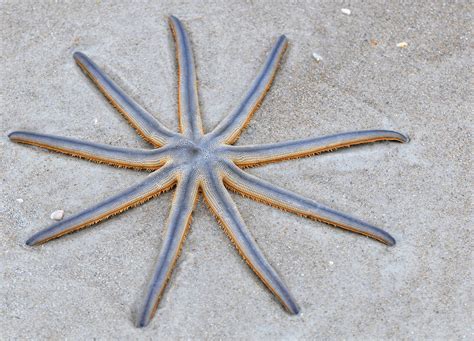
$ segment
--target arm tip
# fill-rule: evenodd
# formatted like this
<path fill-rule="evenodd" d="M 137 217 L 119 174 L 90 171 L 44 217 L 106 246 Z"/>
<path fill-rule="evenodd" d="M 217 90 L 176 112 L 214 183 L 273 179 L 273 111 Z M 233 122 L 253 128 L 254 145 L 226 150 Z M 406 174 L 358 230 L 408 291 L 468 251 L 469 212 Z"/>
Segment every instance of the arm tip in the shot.
<path fill-rule="evenodd" d="M 384 235 L 382 239 L 379 240 L 381 241 L 388 246 L 394 246 L 396 245 L 396 241 L 391 235 L 384 231 Z"/>
<path fill-rule="evenodd" d="M 290 305 L 286 307 L 288 312 L 292 315 L 298 315 L 300 312 L 300 308 L 296 303 L 292 301 Z"/>
<path fill-rule="evenodd" d="M 144 328 L 148 325 L 148 321 L 142 320 L 143 319 L 139 320 L 136 324 L 136 327 L 139 328 Z"/>
<path fill-rule="evenodd" d="M 31 133 L 29 133 L 25 131 L 11 131 L 7 133 L 7 136 L 11 141 L 16 142 L 20 141 Z"/>
<path fill-rule="evenodd" d="M 288 39 L 286 35 L 283 34 L 279 36 L 278 41 L 281 44 L 285 45 L 285 48 L 288 44 Z"/>
<path fill-rule="evenodd" d="M 18 131 L 9 131 L 8 133 L 7 131 L 7 136 L 10 140 L 14 140 L 16 135 L 18 135 Z"/>
<path fill-rule="evenodd" d="M 404 143 L 408 143 L 410 141 L 410 137 L 409 139 L 408 135 L 401 133 L 397 131 L 391 130 L 381 130 L 379 131 L 377 130 L 372 131 L 375 133 L 380 133 L 380 135 L 385 135 L 387 138 L 388 139 L 394 140 L 398 142 Z M 366 131 L 369 132 L 371 131 Z"/>
<path fill-rule="evenodd" d="M 82 60 L 80 59 L 84 59 L 88 57 L 83 53 L 79 51 L 77 51 L 73 53 L 73 57 L 76 62 Z"/>
<path fill-rule="evenodd" d="M 140 313 L 139 312 L 138 318 L 136 321 L 135 326 L 138 328 L 143 328 L 147 327 L 151 320 L 154 315 L 154 312 L 150 317 L 149 311 L 146 310 L 146 307 L 144 307 Z"/>
<path fill-rule="evenodd" d="M 33 236 L 31 237 L 25 241 L 25 245 L 30 246 L 34 246 L 38 244 L 38 242 L 39 241 L 35 240 L 35 236 Z"/>
<path fill-rule="evenodd" d="M 405 134 L 401 133 L 397 131 L 388 131 L 391 132 L 398 141 L 402 143 L 408 143 L 410 140 L 409 136 Z"/>
<path fill-rule="evenodd" d="M 169 15 L 168 17 L 168 21 L 171 23 L 180 23 L 180 21 L 177 17 L 173 15 Z"/>

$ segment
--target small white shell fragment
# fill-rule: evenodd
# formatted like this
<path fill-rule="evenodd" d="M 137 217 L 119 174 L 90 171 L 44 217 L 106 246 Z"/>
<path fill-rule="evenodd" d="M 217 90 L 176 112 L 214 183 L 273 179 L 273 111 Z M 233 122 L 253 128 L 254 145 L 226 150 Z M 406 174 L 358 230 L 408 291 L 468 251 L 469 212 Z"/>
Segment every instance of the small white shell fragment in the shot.
<path fill-rule="evenodd" d="M 397 44 L 396 46 L 400 48 L 406 48 L 408 47 L 408 43 L 404 41 L 403 42 L 397 43 Z"/>
<path fill-rule="evenodd" d="M 312 55 L 313 57 L 318 63 L 323 60 L 322 56 L 315 52 L 313 52 Z"/>
<path fill-rule="evenodd" d="M 19 203 L 23 203 L 25 201 L 21 198 L 19 198 L 15 200 Z"/>
<path fill-rule="evenodd" d="M 52 211 L 50 218 L 53 220 L 59 221 L 63 219 L 64 215 L 64 210 L 57 210 L 53 212 Z"/>
<path fill-rule="evenodd" d="M 351 15 L 351 10 L 346 8 L 342 8 L 341 11 L 343 14 L 347 15 Z"/>

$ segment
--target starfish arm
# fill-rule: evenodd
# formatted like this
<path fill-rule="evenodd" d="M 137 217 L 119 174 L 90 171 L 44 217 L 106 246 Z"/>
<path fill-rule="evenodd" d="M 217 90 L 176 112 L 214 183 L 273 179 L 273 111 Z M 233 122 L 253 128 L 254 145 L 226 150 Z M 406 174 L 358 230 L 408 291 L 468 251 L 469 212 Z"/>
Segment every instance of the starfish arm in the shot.
<path fill-rule="evenodd" d="M 138 321 L 138 326 L 141 327 L 148 325 L 155 313 L 163 293 L 179 255 L 191 221 L 191 215 L 197 201 L 199 185 L 194 174 L 189 173 L 179 178 L 170 213 L 167 223 L 166 233 L 155 270 L 150 283 L 144 304 L 141 310 Z"/>
<path fill-rule="evenodd" d="M 207 203 L 228 236 L 240 254 L 255 273 L 260 279 L 282 304 L 289 313 L 298 315 L 299 309 L 293 297 L 277 273 L 265 258 L 246 226 L 238 211 L 236 206 L 223 184 L 222 178 L 215 174 L 211 174 L 203 183 L 203 193 Z"/>
<path fill-rule="evenodd" d="M 229 164 L 225 171 L 225 176 L 224 181 L 227 186 L 241 194 L 249 197 L 255 200 L 307 217 L 351 231 L 360 234 L 365 235 L 378 241 L 392 246 L 396 243 L 395 239 L 388 233 L 376 227 L 345 214 L 336 211 L 312 200 L 287 190 L 283 189 L 245 172 L 234 165 Z"/>
<path fill-rule="evenodd" d="M 168 140 L 177 135 L 177 134 L 171 131 L 167 128 L 125 93 L 115 82 L 88 57 L 83 53 L 79 52 L 75 52 L 73 56 L 78 65 L 83 71 L 93 82 L 102 93 L 110 102 L 138 132 L 142 137 L 150 143 L 156 146 L 163 146 Z"/>
<path fill-rule="evenodd" d="M 243 130 L 249 122 L 253 113 L 257 110 L 271 86 L 281 59 L 286 49 L 288 43 L 286 38 L 283 34 L 278 39 L 268 56 L 262 68 L 252 84 L 249 90 L 239 105 L 225 118 L 221 121 L 211 133 L 214 136 L 221 142 L 232 144 L 237 140 Z"/>
<path fill-rule="evenodd" d="M 129 208 L 140 204 L 172 187 L 176 180 L 176 174 L 173 166 L 166 166 L 150 174 L 146 179 L 120 193 L 105 200 L 81 212 L 54 224 L 40 231 L 29 238 L 25 243 L 31 246 L 41 244 L 53 239 L 60 237 L 108 218 L 113 215 L 121 213 Z"/>
<path fill-rule="evenodd" d="M 386 130 L 369 130 L 365 131 L 359 131 L 343 133 L 323 137 L 313 138 L 270 144 L 243 146 L 225 146 L 224 149 L 232 160 L 240 167 L 253 166 L 273 162 L 309 156 L 320 153 L 354 145 L 374 142 L 379 141 L 390 141 L 407 142 L 408 138 L 402 134 L 394 131 Z"/>
<path fill-rule="evenodd" d="M 169 25 L 175 42 L 177 63 L 178 67 L 178 115 L 180 131 L 186 136 L 190 138 L 197 138 L 203 134 L 203 130 L 199 106 L 196 73 L 193 54 L 189 37 L 180 20 L 173 16 L 169 16 Z"/>
<path fill-rule="evenodd" d="M 106 163 L 114 166 L 141 169 L 155 169 L 164 164 L 167 160 L 167 150 L 166 146 L 159 149 L 150 150 L 140 149 L 132 149 L 101 144 L 94 143 L 71 138 L 38 133 L 22 131 L 14 131 L 8 135 L 11 140 L 15 142 L 31 145 L 66 154 L 82 158 L 101 163 Z"/>

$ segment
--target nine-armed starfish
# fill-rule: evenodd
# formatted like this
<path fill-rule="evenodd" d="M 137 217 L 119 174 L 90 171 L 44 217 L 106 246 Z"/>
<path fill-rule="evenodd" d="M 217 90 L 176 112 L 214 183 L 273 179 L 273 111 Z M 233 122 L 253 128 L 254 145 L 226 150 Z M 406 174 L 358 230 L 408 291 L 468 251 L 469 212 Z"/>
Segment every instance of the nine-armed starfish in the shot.
<path fill-rule="evenodd" d="M 75 139 L 21 131 L 16 131 L 9 134 L 11 141 L 28 144 L 110 165 L 153 171 L 144 180 L 116 195 L 40 231 L 27 240 L 27 245 L 37 245 L 96 223 L 146 201 L 176 186 L 175 192 L 157 265 L 147 292 L 143 307 L 139 313 L 137 324 L 141 327 L 146 326 L 154 315 L 178 257 L 190 225 L 192 212 L 201 192 L 211 210 L 242 257 L 261 280 L 291 314 L 297 314 L 299 309 L 289 291 L 277 273 L 265 258 L 245 224 L 226 188 L 258 201 L 319 221 L 370 237 L 388 245 L 394 245 L 395 241 L 388 233 L 367 223 L 334 210 L 312 200 L 276 186 L 243 171 L 242 168 L 313 155 L 343 147 L 378 141 L 392 141 L 407 142 L 407 137 L 397 132 L 385 130 L 359 131 L 273 144 L 238 146 L 233 146 L 253 114 L 258 108 L 270 87 L 287 44 L 286 36 L 279 37 L 254 81 L 238 106 L 209 133 L 204 133 L 199 108 L 195 66 L 189 38 L 181 22 L 176 17 L 170 16 L 169 23 L 175 41 L 178 72 L 178 116 L 180 133 L 171 131 L 124 93 L 120 87 L 83 53 L 78 52 L 74 54 L 75 61 L 109 101 L 154 149 L 132 149 L 99 144 Z"/>

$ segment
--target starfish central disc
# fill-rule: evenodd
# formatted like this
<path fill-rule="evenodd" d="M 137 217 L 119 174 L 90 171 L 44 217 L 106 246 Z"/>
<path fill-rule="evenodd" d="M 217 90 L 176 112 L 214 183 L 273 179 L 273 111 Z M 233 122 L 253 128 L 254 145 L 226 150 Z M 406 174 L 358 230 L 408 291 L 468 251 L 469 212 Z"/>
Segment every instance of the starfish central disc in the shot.
<path fill-rule="evenodd" d="M 175 143 L 169 145 L 170 152 L 169 159 L 175 166 L 185 168 L 191 167 L 196 170 L 201 170 L 208 169 L 218 162 L 224 162 L 226 158 L 225 152 L 219 149 L 219 146 L 209 139 L 205 137 L 196 141 L 192 139 L 182 138 Z"/>

